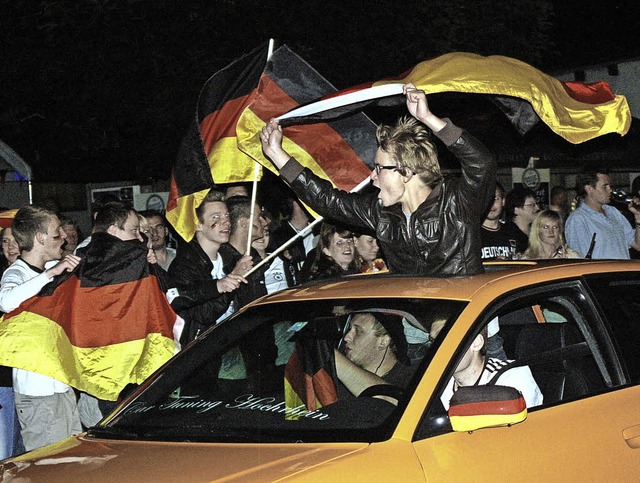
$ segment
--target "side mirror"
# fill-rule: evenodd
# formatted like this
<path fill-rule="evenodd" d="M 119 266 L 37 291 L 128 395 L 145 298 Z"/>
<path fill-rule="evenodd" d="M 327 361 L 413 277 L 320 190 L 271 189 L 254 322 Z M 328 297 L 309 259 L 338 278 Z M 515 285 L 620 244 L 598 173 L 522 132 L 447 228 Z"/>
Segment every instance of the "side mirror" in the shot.
<path fill-rule="evenodd" d="M 482 386 L 471 386 L 461 387 L 455 392 L 450 401 L 449 416 L 451 425 L 454 431 L 471 431 L 479 429 L 500 426 L 507 426 L 524 421 L 527 416 L 527 407 L 523 396 L 518 390 L 512 387 L 496 385 L 484 385 Z"/>

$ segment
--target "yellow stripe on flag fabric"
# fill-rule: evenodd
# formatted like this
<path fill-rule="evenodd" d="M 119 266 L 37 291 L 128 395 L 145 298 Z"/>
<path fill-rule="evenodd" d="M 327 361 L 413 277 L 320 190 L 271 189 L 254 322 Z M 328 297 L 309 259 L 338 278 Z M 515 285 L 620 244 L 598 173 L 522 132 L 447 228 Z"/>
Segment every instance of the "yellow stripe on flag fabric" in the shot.
<path fill-rule="evenodd" d="M 139 384 L 173 356 L 176 347 L 174 341 L 157 333 L 148 334 L 146 338 L 94 348 L 81 348 L 73 346 L 61 326 L 43 316 L 26 311 L 0 322 L 0 364 L 11 367 L 36 372 L 48 376 L 101 399 L 114 401 L 128 383 Z"/>
<path fill-rule="evenodd" d="M 249 156 L 238 149 L 237 137 L 226 137 L 217 141 L 212 148 L 208 156 L 208 160 L 212 176 L 216 184 L 220 184 L 252 181 L 255 176 L 255 161 Z M 261 169 L 258 180 L 262 177 Z"/>
<path fill-rule="evenodd" d="M 207 189 L 184 196 L 177 199 L 177 204 L 176 208 L 166 213 L 166 218 L 172 225 L 177 232 L 182 236 L 184 240 L 188 242 L 192 240 L 195 233 L 195 229 L 198 222 L 196 212 L 196 207 L 199 206 L 204 198 L 210 190 L 208 187 Z"/>
<path fill-rule="evenodd" d="M 631 122 L 631 114 L 626 98 L 617 94 L 612 101 L 600 104 L 591 104 L 578 101 L 569 96 L 560 81 L 525 63 L 509 57 L 497 56 L 484 57 L 479 55 L 467 53 L 451 53 L 417 64 L 405 77 L 374 82 L 374 86 L 400 82 L 405 83 L 413 83 L 428 94 L 444 92 L 461 92 L 512 96 L 527 100 L 541 119 L 556 133 L 574 144 L 580 143 L 604 134 L 616 132 L 623 135 L 628 132 Z"/>
<path fill-rule="evenodd" d="M 236 131 L 238 144 L 238 148 L 250 157 L 277 175 L 278 171 L 274 167 L 272 163 L 264 156 L 259 135 L 265 122 L 258 117 L 247 107 L 243 112 L 238 121 Z M 282 144 L 284 149 L 302 165 L 309 168 L 317 175 L 329 181 L 335 186 L 333 182 L 323 169 L 308 152 L 285 135 Z M 305 207 L 314 218 L 320 216 L 305 204 Z"/>

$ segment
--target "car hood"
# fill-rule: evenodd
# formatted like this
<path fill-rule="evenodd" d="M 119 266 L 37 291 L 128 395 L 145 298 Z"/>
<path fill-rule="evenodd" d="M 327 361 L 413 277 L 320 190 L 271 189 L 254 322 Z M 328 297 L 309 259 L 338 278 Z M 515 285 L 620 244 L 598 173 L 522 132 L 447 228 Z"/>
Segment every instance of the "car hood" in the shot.
<path fill-rule="evenodd" d="M 132 481 L 209 481 L 213 480 L 238 481 L 256 480 L 271 481 L 292 477 L 304 471 L 368 447 L 368 443 L 232 444 L 202 443 L 173 443 L 112 440 L 91 438 L 80 435 L 3 462 L 0 466 L 0 482 L 19 478 L 23 481 L 90 481 L 94 482 L 127 480 Z"/>

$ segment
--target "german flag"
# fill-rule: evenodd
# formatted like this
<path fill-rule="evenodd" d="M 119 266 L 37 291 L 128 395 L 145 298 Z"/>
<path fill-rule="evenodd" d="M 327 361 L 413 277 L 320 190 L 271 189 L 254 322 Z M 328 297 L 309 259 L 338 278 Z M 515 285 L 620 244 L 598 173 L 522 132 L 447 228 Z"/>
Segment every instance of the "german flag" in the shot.
<path fill-rule="evenodd" d="M 266 122 L 300 105 L 310 102 L 337 90 L 308 64 L 286 46 L 279 47 L 267 61 L 267 46 L 255 50 L 213 75 L 204 86 L 199 97 L 196 120 L 183 142 L 173 173 L 170 198 L 167 207 L 167 217 L 179 234 L 188 242 L 193 238 L 196 222 L 195 210 L 209 190 L 218 184 L 246 181 L 253 181 L 256 161 L 273 170 L 271 163 L 266 160 L 262 153 L 259 133 Z M 348 118 L 309 126 L 293 126 L 285 130 L 285 147 L 303 163 L 341 189 L 350 190 L 370 174 L 376 147 L 374 123 L 361 112 Z"/>
<path fill-rule="evenodd" d="M 512 387 L 496 385 L 485 385 L 483 386 L 472 386 L 460 387 L 452 396 L 448 413 L 452 427 L 456 431 L 473 431 L 477 429 L 515 424 L 525 420 L 527 416 L 527 407 L 523 396 L 518 390 Z"/>
<path fill-rule="evenodd" d="M 101 399 L 115 400 L 128 383 L 139 384 L 176 353 L 176 345 L 173 336 L 173 328 L 177 318 L 146 261 L 147 247 L 136 241 L 122 241 L 105 233 L 94 234 L 81 264 L 74 273 L 61 276 L 45 287 L 41 293 L 27 300 L 17 309 L 5 315 L 0 323 L 0 364 L 46 375 Z"/>
<path fill-rule="evenodd" d="M 285 367 L 285 407 L 291 409 L 299 408 L 303 406 L 308 410 L 313 411 L 337 401 L 338 397 L 335 381 L 337 377 L 333 355 L 333 348 L 327 340 L 303 337 L 296 342 L 296 346 Z M 292 420 L 299 419 L 295 412 L 287 413 L 286 419 Z"/>
<path fill-rule="evenodd" d="M 317 102 L 314 109 L 309 105 L 303 110 L 287 113 L 288 122 L 309 122 L 304 118 L 313 118 L 318 122 L 362 108 L 363 102 L 399 94 L 404 83 L 412 83 L 429 94 L 455 92 L 491 95 L 519 131 L 523 134 L 540 120 L 546 124 L 557 134 L 573 144 L 581 143 L 602 135 L 615 132 L 623 135 L 628 132 L 631 122 L 631 114 L 626 98 L 621 95 L 615 95 L 606 82 L 587 83 L 573 82 L 562 82 L 519 60 L 502 56 L 481 56 L 476 54 L 456 52 L 447 54 L 422 62 L 399 76 L 351 87 Z M 342 98 L 344 102 L 337 102 L 337 98 Z"/>

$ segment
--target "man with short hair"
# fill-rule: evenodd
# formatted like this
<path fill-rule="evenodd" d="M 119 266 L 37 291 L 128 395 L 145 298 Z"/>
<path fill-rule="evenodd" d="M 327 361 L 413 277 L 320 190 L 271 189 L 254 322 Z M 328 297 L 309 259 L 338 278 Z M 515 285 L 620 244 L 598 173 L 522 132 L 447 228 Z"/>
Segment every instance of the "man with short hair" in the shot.
<path fill-rule="evenodd" d="M 180 342 L 183 346 L 197 337 L 202 331 L 233 312 L 233 292 L 237 290 L 241 283 L 248 283 L 243 275 L 252 267 L 252 261 L 250 256 L 241 257 L 229 274 L 224 272 L 225 261 L 219 251 L 222 244 L 229 242 L 230 230 L 229 214 L 222 192 L 210 191 L 196 209 L 198 222 L 193 240 L 178 246 L 176 257 L 169 267 L 169 276 L 174 282 L 179 294 L 171 303 L 175 310 L 185 321 L 185 328 Z"/>
<path fill-rule="evenodd" d="M 496 183 L 495 196 L 492 204 L 481 226 L 482 246 L 482 254 L 481 256 L 483 260 L 493 260 L 497 259 L 504 260 L 512 259 L 516 252 L 516 246 L 517 234 L 514 233 L 513 224 L 506 224 L 501 221 L 501 217 L 505 202 L 505 189 L 499 182 Z"/>
<path fill-rule="evenodd" d="M 505 203 L 506 222 L 504 222 L 516 237 L 516 252 L 520 254 L 527 250 L 528 244 L 528 238 L 531 226 L 538 213 L 540 210 L 534 192 L 530 189 L 523 186 L 517 186 L 507 193 Z"/>
<path fill-rule="evenodd" d="M 365 193 L 347 193 L 334 189 L 331 184 L 304 168 L 282 148 L 282 127 L 273 118 L 260 134 L 264 153 L 280 171 L 280 175 L 304 202 L 324 217 L 360 230 L 373 231 L 387 259 L 390 272 L 430 275 L 460 275 L 482 273 L 483 269 L 480 253 L 480 227 L 485 209 L 493 195 L 496 177 L 496 162 L 490 152 L 475 138 L 447 120 L 437 117 L 430 111 L 424 91 L 418 89 L 412 84 L 406 84 L 403 89 L 411 118 L 403 118 L 394 126 L 381 125 L 377 130 L 378 148 L 375 160 L 375 167 L 370 176 L 377 191 Z M 435 146 L 430 139 L 432 131 L 461 162 L 462 176 L 458 179 L 443 179 Z"/>
<path fill-rule="evenodd" d="M 73 271 L 80 262 L 80 258 L 70 253 L 54 265 L 49 263 L 60 259 L 63 253 L 63 246 L 66 236 L 55 213 L 45 209 L 33 206 L 27 206 L 20 209 L 15 216 L 12 228 L 14 236 L 21 250 L 21 256 L 4 272 L 0 285 L 0 311 L 9 312 L 17 308 L 24 301 L 37 294 L 58 275 L 66 271 Z M 13 369 L 13 383 L 16 407 L 25 449 L 29 451 L 59 441 L 82 431 L 74 390 L 69 386 L 48 376 L 21 369 Z"/>
<path fill-rule="evenodd" d="M 165 217 L 158 210 L 149 210 L 139 213 L 148 220 L 150 233 L 151 247 L 157 257 L 158 265 L 167 271 L 170 265 L 176 256 L 176 250 L 167 246 L 167 239 L 169 231 Z"/>
<path fill-rule="evenodd" d="M 344 339 L 344 354 L 338 350 L 334 350 L 337 376 L 351 394 L 358 396 L 369 387 L 384 384 L 405 388 L 411 376 L 412 372 L 407 355 L 407 344 L 401 318 L 394 315 L 377 312 L 356 312 L 351 319 L 351 325 Z"/>
<path fill-rule="evenodd" d="M 612 189 L 611 182 L 607 169 L 603 167 L 587 168 L 583 169 L 577 180 L 577 190 L 581 200 L 580 204 L 568 217 L 565 227 L 565 235 L 568 245 L 585 257 L 588 253 L 594 259 L 630 259 L 629 248 L 640 250 L 640 198 L 634 198 L 634 203 L 629 203 L 629 210 L 635 218 L 635 226 L 631 226 L 629 222 L 620 211 L 610 205 Z M 592 253 L 589 253 L 592 239 L 595 234 L 595 241 Z"/>
<path fill-rule="evenodd" d="M 492 384 L 513 387 L 521 392 L 528 408 L 543 404 L 543 396 L 528 366 L 510 366 L 511 361 L 506 361 L 495 358 L 486 358 L 487 327 L 485 327 L 481 333 L 476 336 L 458 364 L 452 377 L 445 388 L 441 397 L 444 408 L 448 410 L 451 398 L 456 390 L 460 387 L 467 386 Z M 438 334 L 432 329 L 431 335 L 434 339 Z"/>
<path fill-rule="evenodd" d="M 219 252 L 224 258 L 224 268 L 225 273 L 231 272 L 236 265 L 247 253 L 247 244 L 249 237 L 249 231 L 251 231 L 251 242 L 263 237 L 266 224 L 261 208 L 257 203 L 253 205 L 253 214 L 251 199 L 245 196 L 238 195 L 226 200 L 226 204 L 229 211 L 230 230 L 229 241 L 221 245 Z M 239 287 L 236 293 L 236 310 L 267 293 L 263 275 L 268 266 L 263 266 L 251 274 L 247 279 L 247 283 Z M 261 258 L 256 249 L 250 247 L 251 264 L 249 268 L 259 263 Z"/>

